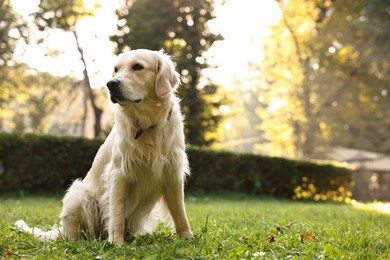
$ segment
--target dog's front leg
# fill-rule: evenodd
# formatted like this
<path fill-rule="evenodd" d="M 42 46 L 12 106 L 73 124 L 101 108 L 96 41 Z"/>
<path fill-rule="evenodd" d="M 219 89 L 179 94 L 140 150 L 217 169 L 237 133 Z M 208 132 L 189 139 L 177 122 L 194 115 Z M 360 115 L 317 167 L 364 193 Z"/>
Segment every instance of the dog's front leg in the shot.
<path fill-rule="evenodd" d="M 114 242 L 120 245 L 124 243 L 125 218 L 124 214 L 125 206 L 126 186 L 126 182 L 123 177 L 113 171 L 113 176 L 111 177 L 109 191 L 109 235 L 108 242 Z"/>
<path fill-rule="evenodd" d="M 192 238 L 192 233 L 187 219 L 185 207 L 184 202 L 184 189 L 183 191 L 184 186 L 183 182 L 179 181 L 173 183 L 167 187 L 164 191 L 164 199 L 166 203 L 175 225 L 175 229 L 179 236 L 188 238 Z"/>

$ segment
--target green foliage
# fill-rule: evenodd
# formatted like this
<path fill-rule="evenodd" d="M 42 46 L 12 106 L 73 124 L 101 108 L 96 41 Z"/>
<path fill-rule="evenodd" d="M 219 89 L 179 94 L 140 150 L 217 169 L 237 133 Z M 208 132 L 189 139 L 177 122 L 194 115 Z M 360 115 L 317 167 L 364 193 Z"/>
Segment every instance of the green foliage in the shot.
<path fill-rule="evenodd" d="M 0 6 L 0 70 L 4 66 L 14 65 L 14 62 L 12 60 L 14 51 L 17 43 L 19 39 L 27 39 L 28 35 L 26 25 L 21 18 L 13 9 L 10 0 L 3 0 Z"/>
<path fill-rule="evenodd" d="M 20 86 L 20 65 L 13 59 L 15 49 L 18 43 L 21 43 L 28 40 L 29 32 L 25 23 L 21 18 L 20 15 L 15 12 L 10 1 L 8 0 L 4 0 L 0 6 L 0 127 L 1 129 L 4 117 L 9 116 L 13 112 L 7 109 L 7 104 L 9 101 L 17 96 L 14 92 L 18 92 L 22 89 L 26 90 L 25 86 Z M 20 95 L 18 99 L 24 99 Z"/>
<path fill-rule="evenodd" d="M 328 71 L 322 76 L 333 79 L 331 84 L 339 84 L 337 92 L 332 91 L 337 97 L 334 101 L 331 113 L 327 114 L 324 120 L 328 125 L 329 130 L 332 134 L 331 144 L 386 153 L 390 152 L 390 146 L 388 129 L 390 125 L 390 49 L 385 47 L 390 44 L 388 35 L 390 24 L 389 2 L 384 0 L 367 0 L 352 3 L 345 1 L 341 2 L 335 1 L 335 11 L 332 18 L 323 30 L 323 35 L 328 37 L 326 49 L 321 54 L 320 59 L 323 61 L 321 65 Z M 334 40 L 329 39 L 331 35 L 337 35 Z M 335 53 L 329 52 L 333 46 Z"/>
<path fill-rule="evenodd" d="M 298 199 L 325 200 L 348 200 L 351 195 L 350 189 L 351 181 L 351 171 L 344 168 L 307 162 L 245 154 L 236 154 L 224 152 L 219 152 L 190 148 L 188 152 L 192 174 L 187 185 L 188 191 L 204 191 L 208 192 L 229 191 L 244 192 L 254 194 L 259 194 Z M 95 155 L 102 141 L 78 138 L 28 135 L 20 135 L 0 134 L 0 162 L 3 168 L 0 180 L 0 188 L 2 192 L 9 192 L 15 190 L 23 190 L 28 191 L 65 189 L 74 179 L 84 177 L 88 171 Z"/>
<path fill-rule="evenodd" d="M 234 194 L 236 195 L 191 197 L 187 195 L 186 206 L 189 219 L 195 238 L 187 240 L 181 239 L 162 226 L 153 234 L 140 236 L 120 247 L 111 244 L 104 240 L 69 240 L 61 238 L 55 241 L 47 242 L 38 241 L 30 235 L 13 229 L 12 225 L 16 220 L 23 219 L 32 226 L 36 226 L 47 229 L 58 223 L 61 206 L 60 197 L 37 196 L 4 196 L 0 198 L 0 257 L 15 257 L 41 259 L 145 259 L 291 259 L 390 259 L 390 219 L 388 215 L 372 211 L 359 210 L 349 205 L 325 203 L 296 202 L 257 198 Z"/>
<path fill-rule="evenodd" d="M 4 98 L 4 102 L 0 102 L 0 123 L 1 127 L 17 132 L 24 132 L 47 133 L 53 131 L 59 133 L 65 131 L 60 127 L 65 127 L 69 128 L 78 124 L 77 119 L 82 120 L 73 112 L 71 116 L 73 120 L 65 120 L 67 113 L 73 109 L 72 103 L 78 98 L 74 97 L 83 94 L 75 87 L 79 83 L 74 79 L 70 77 L 57 77 L 45 72 L 40 72 L 28 68 L 24 63 L 19 65 L 1 69 L 0 76 L 3 76 L 3 81 L 0 82 L 0 101 Z M 64 96 L 71 97 L 64 100 Z M 58 127 L 58 122 L 63 123 Z"/>
<path fill-rule="evenodd" d="M 39 29 L 43 31 L 49 28 L 56 28 L 61 29 L 65 31 L 75 31 L 75 26 L 83 17 L 88 16 L 94 15 L 94 8 L 98 7 L 96 0 L 94 6 L 86 6 L 83 0 L 41 0 L 39 6 L 39 11 L 33 14 L 37 25 Z"/>
<path fill-rule="evenodd" d="M 207 68 L 208 64 L 203 55 L 216 40 L 220 40 L 221 36 L 212 34 L 208 27 L 207 22 L 213 18 L 214 0 L 166 0 L 162 1 L 146 0 L 138 0 L 136 1 L 126 1 L 126 5 L 117 11 L 119 21 L 117 34 L 110 38 L 117 44 L 117 51 L 121 52 L 130 48 L 134 49 L 143 48 L 155 50 L 163 49 L 174 58 L 182 78 L 182 85 L 179 93 L 182 98 L 183 111 L 185 115 L 187 140 L 193 145 L 202 146 L 209 146 L 216 140 L 215 131 L 222 118 L 219 107 L 227 101 L 219 86 L 212 83 L 200 84 L 201 74 L 202 69 Z M 212 101 L 209 96 L 213 96 Z"/>

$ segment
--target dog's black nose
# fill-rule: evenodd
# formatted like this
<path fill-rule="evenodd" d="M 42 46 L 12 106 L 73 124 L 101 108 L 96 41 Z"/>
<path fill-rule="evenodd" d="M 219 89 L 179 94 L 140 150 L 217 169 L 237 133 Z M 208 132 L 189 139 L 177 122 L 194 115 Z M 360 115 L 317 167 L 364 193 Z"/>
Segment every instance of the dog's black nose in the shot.
<path fill-rule="evenodd" d="M 119 79 L 113 79 L 109 81 L 108 80 L 107 84 L 106 84 L 110 91 L 111 90 L 119 87 L 120 83 L 121 83 Z"/>

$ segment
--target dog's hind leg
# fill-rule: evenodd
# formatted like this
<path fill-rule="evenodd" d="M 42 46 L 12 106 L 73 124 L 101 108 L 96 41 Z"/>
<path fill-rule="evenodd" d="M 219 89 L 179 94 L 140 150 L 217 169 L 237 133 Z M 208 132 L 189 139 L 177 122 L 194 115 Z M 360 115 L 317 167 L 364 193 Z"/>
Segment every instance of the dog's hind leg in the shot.
<path fill-rule="evenodd" d="M 87 233 L 94 238 L 99 235 L 100 226 L 99 221 L 100 220 L 98 203 L 94 197 L 87 188 L 80 180 L 76 180 L 71 186 L 67 192 L 63 200 L 63 208 L 60 216 L 61 216 L 63 228 L 64 236 L 72 238 L 78 238 L 86 232 Z"/>

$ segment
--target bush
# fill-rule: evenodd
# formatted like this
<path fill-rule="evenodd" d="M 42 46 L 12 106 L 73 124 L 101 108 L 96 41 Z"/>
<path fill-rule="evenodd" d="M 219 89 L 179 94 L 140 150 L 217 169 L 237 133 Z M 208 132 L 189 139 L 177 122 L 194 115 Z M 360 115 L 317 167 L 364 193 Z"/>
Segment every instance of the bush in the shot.
<path fill-rule="evenodd" d="M 233 191 L 297 199 L 338 200 L 351 197 L 351 171 L 347 169 L 330 165 L 322 165 L 309 162 L 245 154 L 237 154 L 225 152 L 219 152 L 194 148 L 189 148 L 188 153 L 192 174 L 188 181 L 187 186 L 187 191 L 197 191 L 201 190 L 206 192 Z M 82 138 L 28 135 L 19 135 L 0 133 L 0 189 L 3 193 L 18 190 L 33 192 L 38 191 L 53 191 L 66 189 L 74 179 L 84 177 L 88 171 L 95 155 L 102 141 Z"/>
<path fill-rule="evenodd" d="M 92 140 L 81 138 L 46 136 L 30 135 L 32 134 L 20 135 L 8 134 L 0 133 L 0 163 L 2 170 L 0 168 L 0 190 L 3 192 L 9 192 L 17 190 L 27 191 L 31 192 L 36 191 L 55 191 L 66 189 L 74 179 L 82 177 L 87 173 L 92 163 L 92 161 L 101 143 L 99 140 Z"/>
<path fill-rule="evenodd" d="M 237 154 L 226 152 L 217 152 L 208 150 L 194 149 L 188 151 L 192 171 L 192 175 L 189 181 L 188 188 L 190 190 L 202 189 L 207 192 L 228 190 L 256 194 L 268 195 L 287 198 L 300 199 L 327 200 L 341 200 L 351 197 L 351 175 L 352 171 L 346 168 L 338 167 L 328 164 L 321 164 L 305 161 L 292 160 L 280 158 L 252 155 L 253 154 Z"/>

